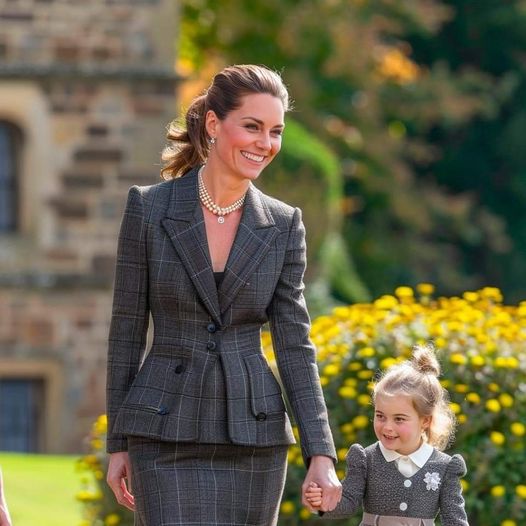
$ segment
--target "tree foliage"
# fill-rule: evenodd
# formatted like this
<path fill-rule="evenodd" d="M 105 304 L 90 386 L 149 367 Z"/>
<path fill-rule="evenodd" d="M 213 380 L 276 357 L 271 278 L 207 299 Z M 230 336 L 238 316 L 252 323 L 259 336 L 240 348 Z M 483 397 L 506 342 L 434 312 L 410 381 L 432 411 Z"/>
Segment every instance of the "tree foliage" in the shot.
<path fill-rule="evenodd" d="M 526 160 L 519 138 L 525 113 L 516 104 L 523 85 L 520 75 L 524 34 L 519 28 L 524 18 L 524 2 L 409 0 L 291 0 L 241 1 L 184 0 L 179 64 L 184 71 L 208 75 L 222 63 L 264 63 L 282 72 L 296 103 L 292 116 L 332 150 L 338 158 L 343 190 L 339 205 L 346 215 L 342 227 L 347 251 L 351 253 L 362 282 L 376 296 L 401 283 L 435 282 L 440 292 L 450 294 L 488 284 L 501 285 L 507 296 L 514 289 L 526 252 L 519 250 L 526 241 L 526 227 L 512 224 L 512 219 L 521 216 L 526 185 L 519 176 Z M 333 295 L 349 299 L 333 282 Z"/>

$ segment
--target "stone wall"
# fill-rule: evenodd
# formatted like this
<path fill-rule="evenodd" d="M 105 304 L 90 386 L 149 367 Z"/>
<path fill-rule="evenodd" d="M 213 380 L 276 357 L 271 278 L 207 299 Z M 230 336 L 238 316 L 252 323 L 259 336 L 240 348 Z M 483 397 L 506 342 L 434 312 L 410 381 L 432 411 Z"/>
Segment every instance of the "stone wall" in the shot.
<path fill-rule="evenodd" d="M 41 378 L 44 386 L 44 402 L 38 420 L 38 451 L 78 451 L 92 421 L 104 408 L 105 358 L 117 233 L 128 187 L 134 184 L 152 184 L 159 180 L 159 156 L 164 143 L 164 128 L 176 113 L 174 59 L 178 4 L 173 0 L 0 0 L 0 120 L 16 127 L 22 136 L 18 162 L 18 228 L 13 232 L 0 234 L 0 378 Z"/>

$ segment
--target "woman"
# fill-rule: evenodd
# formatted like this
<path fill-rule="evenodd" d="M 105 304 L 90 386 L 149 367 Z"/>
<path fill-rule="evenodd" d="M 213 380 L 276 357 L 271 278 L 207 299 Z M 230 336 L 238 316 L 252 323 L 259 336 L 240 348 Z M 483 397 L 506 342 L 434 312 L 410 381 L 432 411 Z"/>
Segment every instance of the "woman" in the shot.
<path fill-rule="evenodd" d="M 260 334 L 262 325 L 269 321 L 280 375 L 298 424 L 303 455 L 309 468 L 302 490 L 314 481 L 324 489 L 323 509 L 334 509 L 342 492 L 334 470 L 335 452 L 317 370 L 313 345 L 309 339 L 309 319 L 302 292 L 305 263 L 305 243 L 300 211 L 263 194 L 251 184 L 279 152 L 289 96 L 280 76 L 263 66 L 231 66 L 218 73 L 206 93 L 194 100 L 187 113 L 185 130 L 173 124 L 167 136 L 174 144 L 164 152 L 164 182 L 150 187 L 131 188 L 120 232 L 112 319 L 109 341 L 107 398 L 109 423 L 108 450 L 111 454 L 107 480 L 120 503 L 135 511 L 136 524 L 150 526 L 182 524 L 275 525 L 285 479 L 287 448 L 294 440 L 280 389 L 261 351 Z M 141 366 L 150 312 L 154 323 L 153 343 Z"/>

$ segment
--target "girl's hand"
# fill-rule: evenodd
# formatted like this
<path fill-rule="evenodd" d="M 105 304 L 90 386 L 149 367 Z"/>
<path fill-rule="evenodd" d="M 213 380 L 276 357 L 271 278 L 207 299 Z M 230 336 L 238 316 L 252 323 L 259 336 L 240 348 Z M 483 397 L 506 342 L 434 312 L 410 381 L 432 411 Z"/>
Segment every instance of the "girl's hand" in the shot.
<path fill-rule="evenodd" d="M 323 491 L 321 487 L 317 484 L 315 482 L 311 482 L 306 490 L 305 495 L 306 499 L 312 507 L 312 508 L 319 509 L 322 503 Z"/>

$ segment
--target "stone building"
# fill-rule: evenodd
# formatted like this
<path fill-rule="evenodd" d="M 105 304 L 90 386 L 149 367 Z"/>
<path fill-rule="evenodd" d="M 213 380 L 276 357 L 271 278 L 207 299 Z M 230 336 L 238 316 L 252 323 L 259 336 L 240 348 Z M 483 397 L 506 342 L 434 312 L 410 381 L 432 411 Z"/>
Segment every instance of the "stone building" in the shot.
<path fill-rule="evenodd" d="M 104 410 L 106 340 L 111 308 L 111 294 L 117 235 L 127 189 L 133 184 L 155 183 L 159 178 L 159 157 L 164 141 L 164 127 L 176 114 L 174 61 L 177 20 L 177 1 L 169 0 L 0 0 L 0 450 L 48 452 L 78 452 L 95 417 Z"/>

